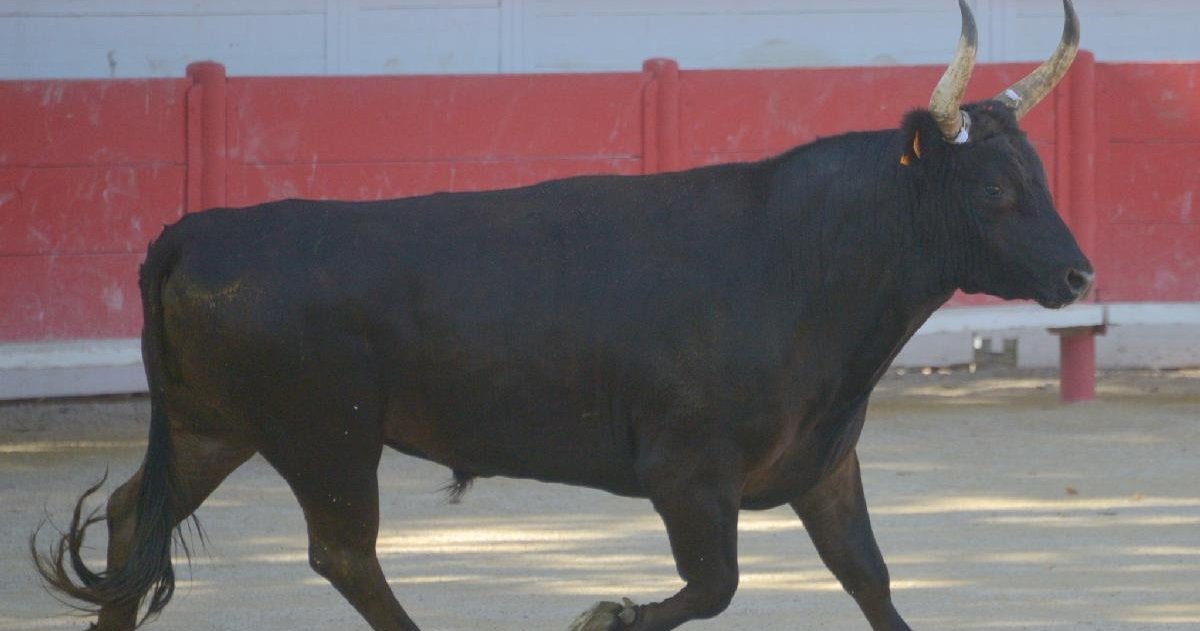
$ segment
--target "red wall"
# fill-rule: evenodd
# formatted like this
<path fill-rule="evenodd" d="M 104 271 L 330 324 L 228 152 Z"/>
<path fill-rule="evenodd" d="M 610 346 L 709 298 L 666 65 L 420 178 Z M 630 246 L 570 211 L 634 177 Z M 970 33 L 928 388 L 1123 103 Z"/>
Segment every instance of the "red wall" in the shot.
<path fill-rule="evenodd" d="M 243 205 L 285 197 L 376 199 L 440 191 L 504 187 L 581 173 L 600 172 L 638 173 L 642 168 L 642 91 L 645 78 L 637 74 L 590 74 L 549 76 L 477 76 L 305 78 L 233 78 L 228 81 L 228 204 Z"/>
<path fill-rule="evenodd" d="M 472 76 L 292 78 L 227 78 L 217 64 L 194 64 L 186 80 L 0 82 L 0 341 L 133 336 L 141 325 L 135 270 L 147 242 L 180 214 L 214 205 L 243 205 L 284 197 L 376 199 L 439 191 L 497 188 L 582 173 L 640 173 L 769 156 L 821 135 L 894 126 L 908 109 L 924 105 L 942 70 L 936 67 L 705 71 L 678 71 L 673 62 L 654 60 L 641 73 Z M 1099 268 L 1100 300 L 1200 300 L 1200 211 L 1193 213 L 1193 197 L 1200 194 L 1200 103 L 1196 95 L 1197 64 L 1098 64 L 1084 52 L 1062 86 L 1022 123 L 1042 154 L 1061 210 Z M 967 98 L 987 98 L 1023 75 L 1028 65 L 980 66 Z"/>
<path fill-rule="evenodd" d="M 182 80 L 135 81 L 0 82 L 0 341 L 126 336 L 134 334 L 141 325 L 136 270 L 147 243 L 166 224 L 182 214 L 185 177 L 185 122 L 187 82 Z"/>
<path fill-rule="evenodd" d="M 1106 64 L 1097 79 L 1099 147 L 1097 158 L 1097 221 L 1100 227 L 1098 275 L 1105 280 L 1099 297 L 1109 301 L 1200 301 L 1200 64 Z"/>

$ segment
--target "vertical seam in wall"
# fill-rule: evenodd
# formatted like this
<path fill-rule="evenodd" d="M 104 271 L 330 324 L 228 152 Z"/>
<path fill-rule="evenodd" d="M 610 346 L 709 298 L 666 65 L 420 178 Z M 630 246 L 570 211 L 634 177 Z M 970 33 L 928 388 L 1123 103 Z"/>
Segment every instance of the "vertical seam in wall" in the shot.
<path fill-rule="evenodd" d="M 1009 21 L 1008 17 L 1009 5 L 1005 2 L 990 1 L 989 4 L 987 34 L 989 42 L 987 48 L 989 55 L 985 61 L 991 62 L 1003 60 L 1007 60 L 1008 44 L 1008 37 L 1006 28 Z"/>
<path fill-rule="evenodd" d="M 342 62 L 342 42 L 343 0 L 325 0 L 325 7 L 324 71 L 326 75 L 335 74 L 340 74 Z"/>
<path fill-rule="evenodd" d="M 498 73 L 505 73 L 510 62 L 509 57 L 510 56 L 507 50 L 510 27 L 508 24 L 508 17 L 509 3 L 504 0 L 499 0 L 498 5 L 497 33 L 498 41 L 498 48 L 496 58 L 496 69 Z"/>
<path fill-rule="evenodd" d="M 525 70 L 521 53 L 523 45 L 523 36 L 524 3 L 520 0 L 499 0 L 498 7 L 499 11 L 498 28 L 498 73 L 513 73 Z"/>
<path fill-rule="evenodd" d="M 987 63 L 995 59 L 996 44 L 995 13 L 996 9 L 995 4 L 992 0 L 977 0 L 977 14 L 982 17 L 983 25 L 983 35 L 986 39 L 983 46 L 980 51 L 981 55 L 979 61 Z"/>

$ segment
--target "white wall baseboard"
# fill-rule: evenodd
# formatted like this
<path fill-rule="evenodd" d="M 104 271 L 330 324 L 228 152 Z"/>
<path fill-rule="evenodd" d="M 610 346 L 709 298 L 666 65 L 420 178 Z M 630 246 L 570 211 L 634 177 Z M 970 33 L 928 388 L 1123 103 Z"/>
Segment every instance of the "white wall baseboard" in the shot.
<path fill-rule="evenodd" d="M 0 344 L 0 400 L 136 393 L 145 392 L 147 388 L 141 357 L 140 342 L 137 338 Z"/>
<path fill-rule="evenodd" d="M 918 331 L 917 335 L 926 335 L 942 333 L 969 332 L 1026 328 L 1065 328 L 1103 325 L 1106 321 L 1106 305 L 1082 304 L 1059 309 L 1047 309 L 1031 304 L 977 307 L 946 307 L 935 312 Z M 1200 312 L 1195 320 L 1200 325 Z"/>

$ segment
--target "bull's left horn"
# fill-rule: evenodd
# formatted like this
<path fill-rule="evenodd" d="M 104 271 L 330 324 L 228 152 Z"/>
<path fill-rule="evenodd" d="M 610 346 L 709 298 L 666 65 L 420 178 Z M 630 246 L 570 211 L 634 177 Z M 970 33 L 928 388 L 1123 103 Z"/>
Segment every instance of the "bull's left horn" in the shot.
<path fill-rule="evenodd" d="M 929 97 L 929 109 L 942 132 L 942 137 L 951 143 L 966 143 L 966 129 L 970 121 L 959 107 L 962 103 L 962 95 L 971 79 L 971 72 L 974 68 L 974 58 L 979 38 L 971 8 L 967 6 L 966 0 L 959 0 L 959 11 L 962 15 L 962 33 L 959 37 L 959 46 L 954 51 L 954 57 L 934 89 L 934 95 Z"/>
<path fill-rule="evenodd" d="M 977 47 L 977 32 L 974 18 L 965 0 L 958 0 L 962 21 L 961 33 L 954 57 L 936 86 L 931 96 L 929 108 L 937 122 L 943 136 L 949 142 L 961 143 L 966 141 L 965 129 L 969 123 L 965 113 L 960 110 L 961 101 L 974 66 Z"/>
<path fill-rule="evenodd" d="M 1072 4 L 1071 0 L 1063 0 L 1065 15 L 1064 26 L 1060 43 L 1053 55 L 1028 75 L 994 98 L 1013 110 L 1015 117 L 1019 120 L 1051 91 L 1058 84 L 1073 62 L 1079 46 L 1080 32 L 1079 21 Z"/>

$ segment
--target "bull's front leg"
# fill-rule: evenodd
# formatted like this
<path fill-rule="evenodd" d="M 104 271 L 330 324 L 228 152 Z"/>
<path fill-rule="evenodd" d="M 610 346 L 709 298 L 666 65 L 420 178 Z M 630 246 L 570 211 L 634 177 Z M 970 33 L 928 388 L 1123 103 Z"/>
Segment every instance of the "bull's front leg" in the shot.
<path fill-rule="evenodd" d="M 691 436 L 680 440 L 661 439 L 651 453 L 644 454 L 639 472 L 654 506 L 664 521 L 678 572 L 686 584 L 679 592 L 661 602 L 636 606 L 626 599 L 624 604 L 600 603 L 577 619 L 568 631 L 666 631 L 694 619 L 711 618 L 725 610 L 734 595 L 738 582 L 736 543 L 741 480 L 740 462 L 732 445 L 690 445 Z"/>
<path fill-rule="evenodd" d="M 821 558 L 861 608 L 874 631 L 906 631 L 910 630 L 892 604 L 888 571 L 877 545 L 869 519 L 856 452 L 851 452 L 825 480 L 791 505 L 802 520 Z"/>

